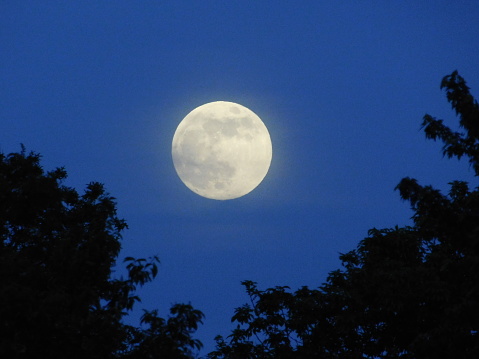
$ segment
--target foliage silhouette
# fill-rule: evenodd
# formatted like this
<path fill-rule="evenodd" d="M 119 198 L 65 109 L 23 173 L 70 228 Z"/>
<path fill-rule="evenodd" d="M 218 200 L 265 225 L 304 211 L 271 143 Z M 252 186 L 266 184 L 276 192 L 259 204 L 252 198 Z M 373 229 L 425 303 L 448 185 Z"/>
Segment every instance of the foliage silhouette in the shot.
<path fill-rule="evenodd" d="M 146 312 L 139 327 L 125 324 L 122 320 L 140 299 L 136 294 L 137 288 L 151 281 L 157 274 L 158 258 L 136 259 L 129 257 L 125 258 L 127 277 L 114 278 L 114 269 L 121 246 L 121 232 L 127 228 L 126 222 L 117 216 L 115 199 L 107 194 L 101 184 L 94 182 L 88 184 L 83 195 L 62 184 L 68 173 L 62 168 L 45 173 L 40 164 L 40 155 L 33 153 L 26 154 L 23 145 L 21 153 L 0 154 L 0 358 L 147 358 L 190 358 L 202 344 L 191 337 L 204 315 L 190 305 L 178 304 L 171 308 L 171 317 L 166 320 L 158 316 L 156 311 Z"/>
<path fill-rule="evenodd" d="M 315 290 L 304 287 L 292 293 L 288 287 L 277 287 L 260 291 L 253 281 L 242 282 L 252 302 L 236 309 L 232 321 L 238 325 L 226 339 L 220 336 L 216 337 L 216 350 L 207 355 L 209 359 L 292 358 L 479 358 L 479 186 L 470 191 L 468 183 L 460 181 L 451 182 L 447 196 L 430 186 L 421 186 L 415 179 L 405 178 L 396 187 L 402 199 L 410 202 L 413 213 L 414 226 L 402 228 L 371 229 L 355 250 L 339 255 L 344 267 L 330 273 L 325 283 Z M 477 177 L 479 174 L 479 106 L 472 96 L 463 78 L 455 71 L 443 79 L 440 89 L 445 89 L 448 99 L 459 118 L 459 124 L 465 133 L 454 132 L 438 119 L 426 114 L 422 125 L 427 138 L 442 141 L 444 155 L 450 157 L 467 157 Z"/>

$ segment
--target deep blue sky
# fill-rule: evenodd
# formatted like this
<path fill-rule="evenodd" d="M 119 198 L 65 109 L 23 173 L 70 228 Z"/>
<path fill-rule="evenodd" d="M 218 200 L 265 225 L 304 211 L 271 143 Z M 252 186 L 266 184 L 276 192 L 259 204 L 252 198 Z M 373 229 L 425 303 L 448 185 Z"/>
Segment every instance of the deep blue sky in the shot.
<path fill-rule="evenodd" d="M 446 123 L 456 128 L 457 121 L 439 86 L 442 77 L 457 68 L 479 98 L 479 4 L 475 1 L 29 1 L 2 0 L 0 4 L 0 151 L 5 152 L 19 151 L 21 143 L 42 155 L 46 170 L 65 165 L 70 177 L 66 183 L 82 191 L 90 180 L 101 181 L 117 200 L 120 214 L 131 227 L 124 235 L 122 257 L 159 255 L 162 263 L 157 279 L 139 292 L 143 300 L 133 318 L 139 316 L 141 308 L 157 309 L 165 316 L 172 303 L 189 301 L 207 317 L 197 336 L 205 343 L 204 353 L 212 349 L 215 334 L 229 335 L 233 309 L 248 301 L 239 281 L 247 279 L 256 280 L 261 288 L 283 285 L 316 287 L 324 281 L 328 272 L 339 267 L 338 253 L 353 249 L 369 229 L 409 224 L 412 213 L 393 189 L 405 175 L 444 189 L 454 179 L 474 180 L 467 162 L 442 159 L 440 144 L 425 140 L 420 125 L 424 113 L 447 119 Z M 186 114 L 203 103 L 220 100 L 238 102 L 257 113 L 269 129 L 273 144 L 273 162 L 266 178 L 253 192 L 238 200 L 218 201 L 202 198 L 185 187 L 176 175 L 171 158 L 171 141 L 176 127 Z"/>

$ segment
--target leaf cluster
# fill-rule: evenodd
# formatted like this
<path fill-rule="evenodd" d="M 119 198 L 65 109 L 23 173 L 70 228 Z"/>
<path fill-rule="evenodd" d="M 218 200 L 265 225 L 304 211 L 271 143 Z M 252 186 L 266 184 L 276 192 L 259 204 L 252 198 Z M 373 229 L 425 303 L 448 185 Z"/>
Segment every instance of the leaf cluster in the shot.
<path fill-rule="evenodd" d="M 452 74 L 444 77 L 441 83 L 441 88 L 446 90 L 447 98 L 459 119 L 459 126 L 464 129 L 466 133 L 455 132 L 446 126 L 441 119 L 437 119 L 427 114 L 424 117 L 422 125 L 427 138 L 435 140 L 439 139 L 444 142 L 443 150 L 443 154 L 449 158 L 454 157 L 460 158 L 464 156 L 468 157 L 477 177 L 479 174 L 479 105 L 468 90 L 470 90 L 465 81 L 455 70 Z"/>
<path fill-rule="evenodd" d="M 142 320 L 147 329 L 124 324 L 123 319 L 140 299 L 136 292 L 138 287 L 150 282 L 158 273 L 158 258 L 141 259 L 125 258 L 127 277 L 115 278 L 114 271 L 121 246 L 122 233 L 127 227 L 126 222 L 117 217 L 115 198 L 106 193 L 103 185 L 96 182 L 88 184 L 83 194 L 63 184 L 67 174 L 63 167 L 46 173 L 40 165 L 40 155 L 26 152 L 23 146 L 21 153 L 0 154 L 0 358 L 143 358 L 147 347 L 150 357 L 167 351 L 184 353 L 170 358 L 192 358 L 192 350 L 200 347 L 202 343 L 190 337 L 204 316 L 189 305 L 177 305 L 172 308 L 172 317 L 165 321 L 154 311 L 145 314 Z M 163 341 L 163 346 L 152 345 Z"/>

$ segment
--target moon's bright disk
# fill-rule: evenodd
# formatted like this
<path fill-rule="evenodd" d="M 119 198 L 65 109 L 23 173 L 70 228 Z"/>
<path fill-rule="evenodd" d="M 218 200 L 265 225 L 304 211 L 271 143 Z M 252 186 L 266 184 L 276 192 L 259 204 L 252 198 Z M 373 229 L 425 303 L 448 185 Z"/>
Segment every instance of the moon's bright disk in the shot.
<path fill-rule="evenodd" d="M 238 198 L 250 192 L 257 187 L 267 174 L 272 158 L 272 145 L 269 133 L 265 125 L 257 115 L 246 107 L 232 102 L 219 101 L 205 104 L 191 111 L 181 122 L 177 128 L 173 138 L 172 147 L 173 162 L 178 175 L 185 185 L 194 192 L 204 197 L 219 200 L 224 200 Z"/>

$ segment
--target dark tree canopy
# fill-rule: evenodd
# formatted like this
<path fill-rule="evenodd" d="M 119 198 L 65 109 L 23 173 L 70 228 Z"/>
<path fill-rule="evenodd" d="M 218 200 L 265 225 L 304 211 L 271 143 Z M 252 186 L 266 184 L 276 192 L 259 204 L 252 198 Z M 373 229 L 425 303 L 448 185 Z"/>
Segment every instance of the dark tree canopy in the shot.
<path fill-rule="evenodd" d="M 195 350 L 201 347 L 201 343 L 191 337 L 204 315 L 189 304 L 177 304 L 171 308 L 171 316 L 167 319 L 160 318 L 155 311 L 145 311 L 140 327 L 124 324 L 123 319 L 139 299 L 135 290 L 153 279 L 157 273 L 158 258 L 143 259 L 125 258 L 127 277 L 116 278 L 113 271 L 121 246 L 121 232 L 127 228 L 125 221 L 117 217 L 115 199 L 107 194 L 100 183 L 91 182 L 81 196 L 77 191 L 61 184 L 68 174 L 61 168 L 45 173 L 40 164 L 40 155 L 33 153 L 26 154 L 24 147 L 20 153 L 0 154 L 0 358 L 132 358 L 191 358 Z"/>
<path fill-rule="evenodd" d="M 449 194 L 444 194 L 430 186 L 421 186 L 415 179 L 405 178 L 396 186 L 402 199 L 410 202 L 413 213 L 414 226 L 402 228 L 371 229 L 355 250 L 340 256 L 344 268 L 330 273 L 325 283 L 315 290 L 304 287 L 292 293 L 288 287 L 277 287 L 260 291 L 253 281 L 242 282 L 252 302 L 236 309 L 232 321 L 237 323 L 237 327 L 227 338 L 217 337 L 217 349 L 208 356 L 212 359 L 284 358 L 415 358 L 479 358 L 479 186 L 471 189 L 467 182 L 457 181 L 450 183 Z M 479 106 L 470 93 L 463 78 L 456 71 L 442 80 L 441 89 L 445 89 L 448 99 L 459 118 L 459 125 L 465 132 L 454 132 L 441 121 L 427 114 L 424 118 L 423 125 L 427 138 L 442 140 L 444 155 L 451 157 L 467 157 L 476 175 L 479 176 Z"/>

